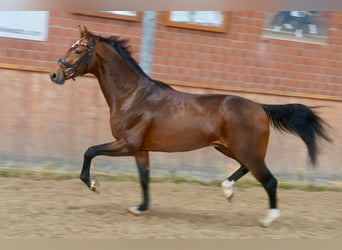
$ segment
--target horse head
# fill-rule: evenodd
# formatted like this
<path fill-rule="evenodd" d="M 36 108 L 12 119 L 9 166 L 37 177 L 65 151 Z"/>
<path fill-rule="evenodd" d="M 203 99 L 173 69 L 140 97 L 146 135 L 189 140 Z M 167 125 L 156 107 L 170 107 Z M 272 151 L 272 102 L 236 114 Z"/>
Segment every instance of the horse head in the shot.
<path fill-rule="evenodd" d="M 50 77 L 52 81 L 58 84 L 64 84 L 65 81 L 71 78 L 74 80 L 77 76 L 82 75 L 88 72 L 92 65 L 93 50 L 95 45 L 96 40 L 94 36 L 89 32 L 85 26 L 83 28 L 79 25 L 80 33 L 80 39 L 75 42 L 71 46 L 64 56 L 64 57 L 58 60 L 58 64 L 52 69 L 50 73 Z"/>

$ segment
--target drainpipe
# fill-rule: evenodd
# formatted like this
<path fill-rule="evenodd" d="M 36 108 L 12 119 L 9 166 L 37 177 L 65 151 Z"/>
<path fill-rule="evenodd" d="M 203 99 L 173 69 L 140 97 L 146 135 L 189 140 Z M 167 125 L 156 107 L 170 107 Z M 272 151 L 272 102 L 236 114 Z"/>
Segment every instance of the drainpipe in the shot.
<path fill-rule="evenodd" d="M 156 18 L 157 14 L 156 11 L 144 11 L 143 14 L 142 36 L 141 40 L 140 61 L 140 65 L 141 67 L 148 76 L 150 76 L 151 72 L 153 56 L 154 41 L 154 37 L 156 22 Z"/>

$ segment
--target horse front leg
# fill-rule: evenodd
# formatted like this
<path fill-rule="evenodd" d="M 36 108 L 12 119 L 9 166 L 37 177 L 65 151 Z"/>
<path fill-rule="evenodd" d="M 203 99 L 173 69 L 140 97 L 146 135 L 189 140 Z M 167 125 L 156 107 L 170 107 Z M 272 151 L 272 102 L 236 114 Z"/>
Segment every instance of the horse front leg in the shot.
<path fill-rule="evenodd" d="M 128 212 L 133 214 L 135 215 L 139 215 L 144 211 L 148 210 L 149 208 L 149 180 L 150 176 L 149 165 L 149 156 L 148 151 L 138 151 L 135 155 L 135 157 L 139 173 L 140 178 L 140 182 L 142 190 L 143 199 L 142 203 L 138 206 L 135 206 L 128 208 Z"/>
<path fill-rule="evenodd" d="M 84 154 L 84 157 L 82 170 L 80 175 L 80 179 L 87 185 L 89 189 L 95 192 L 99 192 L 99 184 L 97 181 L 93 180 L 90 179 L 90 172 L 91 162 L 94 157 L 99 155 L 116 156 L 128 156 L 133 155 L 129 150 L 125 143 L 122 141 L 118 140 L 113 142 L 94 146 L 89 147 Z"/>

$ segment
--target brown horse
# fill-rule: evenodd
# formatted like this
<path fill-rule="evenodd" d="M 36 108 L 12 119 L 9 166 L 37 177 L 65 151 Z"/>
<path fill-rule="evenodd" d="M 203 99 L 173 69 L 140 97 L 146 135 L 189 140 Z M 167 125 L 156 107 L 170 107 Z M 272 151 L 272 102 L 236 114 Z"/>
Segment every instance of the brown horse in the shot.
<path fill-rule="evenodd" d="M 138 167 L 143 195 L 143 201 L 141 205 L 129 208 L 129 212 L 137 215 L 149 209 L 149 151 L 177 152 L 193 150 L 212 145 L 218 151 L 240 163 L 241 167 L 224 181 L 222 185 L 225 196 L 229 199 L 233 196 L 232 186 L 239 179 L 250 171 L 253 175 L 263 186 L 268 194 L 270 209 L 267 215 L 261 222 L 261 226 L 269 226 L 279 215 L 276 196 L 277 181 L 266 166 L 264 161 L 269 138 L 269 124 L 280 130 L 291 132 L 301 137 L 307 146 L 312 163 L 316 162 L 317 144 L 319 138 L 330 140 L 324 129 L 324 121 L 310 108 L 301 104 L 271 105 L 259 104 L 247 99 L 230 95 L 198 95 L 179 92 L 164 83 L 154 80 L 147 76 L 131 56 L 127 48 L 127 41 L 114 36 L 106 38 L 92 34 L 84 27 L 80 29 L 81 37 L 71 47 L 50 73 L 51 80 L 58 84 L 62 84 L 67 80 L 88 73 L 94 74 L 97 78 L 107 103 L 110 109 L 110 123 L 114 141 L 109 143 L 89 147 L 84 154 L 84 160 L 80 178 L 91 190 L 97 191 L 99 187 L 96 181 L 90 179 L 90 168 L 92 159 L 97 155 L 118 156 L 134 156 Z"/>

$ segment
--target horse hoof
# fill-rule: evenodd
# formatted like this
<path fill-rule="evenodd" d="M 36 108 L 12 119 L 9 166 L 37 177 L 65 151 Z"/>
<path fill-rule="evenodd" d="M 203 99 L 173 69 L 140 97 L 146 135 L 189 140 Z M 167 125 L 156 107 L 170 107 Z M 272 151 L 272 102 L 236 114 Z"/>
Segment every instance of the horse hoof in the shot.
<path fill-rule="evenodd" d="M 132 206 L 134 207 L 129 207 L 127 210 L 127 212 L 133 215 L 138 216 L 142 214 L 144 212 L 138 209 L 140 208 L 137 206 Z"/>
<path fill-rule="evenodd" d="M 91 180 L 90 186 L 90 190 L 91 190 L 96 193 L 99 193 L 100 191 L 100 187 L 99 182 L 98 182 L 95 180 Z"/>
<path fill-rule="evenodd" d="M 269 221 L 262 219 L 264 220 L 260 220 L 259 223 L 259 225 L 264 228 L 267 228 L 271 226 L 269 225 L 271 225 L 273 221 Z"/>
<path fill-rule="evenodd" d="M 259 225 L 262 227 L 266 227 L 264 228 L 270 227 L 270 226 L 276 219 L 280 217 L 280 213 L 278 209 L 270 209 L 269 213 L 268 214 L 265 218 L 260 221 L 259 220 Z"/>
<path fill-rule="evenodd" d="M 223 192 L 225 196 L 229 202 L 232 202 L 232 199 L 234 194 L 233 189 L 233 184 L 236 182 L 232 181 L 225 180 L 221 185 L 222 187 Z"/>
<path fill-rule="evenodd" d="M 232 194 L 228 197 L 227 196 L 227 200 L 231 203 L 233 202 L 234 193 L 230 193 Z"/>

